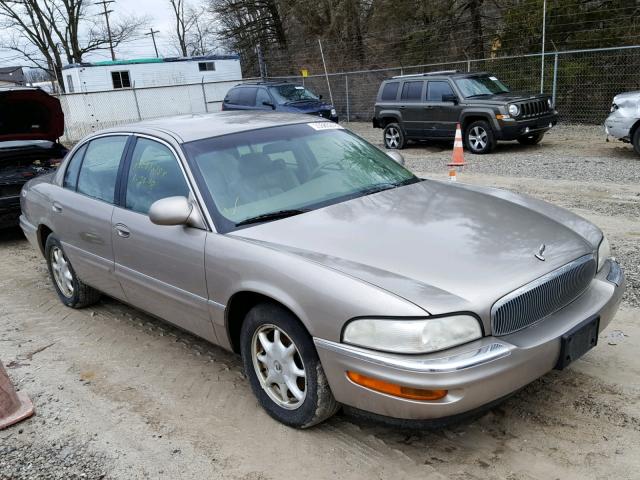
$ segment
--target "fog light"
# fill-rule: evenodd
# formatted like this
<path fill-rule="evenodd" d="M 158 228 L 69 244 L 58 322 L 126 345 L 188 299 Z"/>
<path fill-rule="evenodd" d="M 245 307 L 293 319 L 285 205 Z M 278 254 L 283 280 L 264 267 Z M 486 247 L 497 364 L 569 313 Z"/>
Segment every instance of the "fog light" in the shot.
<path fill-rule="evenodd" d="M 530 129 L 529 127 L 526 127 L 524 131 L 526 135 L 528 132 L 529 134 Z"/>
<path fill-rule="evenodd" d="M 416 388 L 403 386 L 376 379 L 351 371 L 347 371 L 347 377 L 356 384 L 363 386 L 372 390 L 398 397 L 414 400 L 431 401 L 440 399 L 447 395 L 448 390 L 433 390 Z"/>

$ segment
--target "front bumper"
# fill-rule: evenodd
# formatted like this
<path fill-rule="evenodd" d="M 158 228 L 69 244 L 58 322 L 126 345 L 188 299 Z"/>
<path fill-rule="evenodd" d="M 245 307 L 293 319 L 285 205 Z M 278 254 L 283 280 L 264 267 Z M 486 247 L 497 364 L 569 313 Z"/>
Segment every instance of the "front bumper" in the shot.
<path fill-rule="evenodd" d="M 559 357 L 562 335 L 586 319 L 597 314 L 600 318 L 600 332 L 608 325 L 616 313 L 625 289 L 624 274 L 615 261 L 609 260 L 598 274 L 587 290 L 577 299 L 561 310 L 530 327 L 510 335 L 499 337 L 488 336 L 476 341 L 442 352 L 426 355 L 403 355 L 382 353 L 316 338 L 314 340 L 321 362 L 336 400 L 348 406 L 383 416 L 404 419 L 435 419 L 460 415 L 507 396 L 553 369 Z M 374 391 L 356 384 L 346 377 L 347 370 L 400 385 L 423 389 L 448 389 L 446 397 L 436 401 L 418 401 L 405 399 Z"/>
<path fill-rule="evenodd" d="M 630 142 L 630 133 L 633 126 L 638 119 L 636 118 L 623 116 L 618 109 L 610 114 L 605 121 L 604 125 L 606 134 L 625 142 Z"/>
<path fill-rule="evenodd" d="M 537 133 L 542 133 L 547 131 L 557 124 L 558 118 L 557 112 L 552 114 L 546 115 L 537 118 L 525 120 L 502 120 L 498 121 L 499 127 L 495 133 L 496 138 L 499 140 L 515 140 L 521 137 Z"/>

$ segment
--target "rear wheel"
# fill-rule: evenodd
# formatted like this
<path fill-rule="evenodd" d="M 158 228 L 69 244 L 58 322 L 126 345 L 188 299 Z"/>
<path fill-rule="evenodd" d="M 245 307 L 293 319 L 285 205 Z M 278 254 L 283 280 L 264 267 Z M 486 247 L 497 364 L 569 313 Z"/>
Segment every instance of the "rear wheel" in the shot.
<path fill-rule="evenodd" d="M 632 141 L 635 152 L 640 155 L 640 127 L 636 128 L 636 129 L 632 138 Z"/>
<path fill-rule="evenodd" d="M 252 308 L 247 315 L 241 329 L 241 350 L 245 371 L 250 381 L 254 393 L 267 413 L 275 419 L 289 426 L 300 428 L 308 428 L 332 416 L 338 410 L 339 405 L 333 396 L 311 338 L 295 316 L 279 305 L 268 303 L 261 303 Z"/>
<path fill-rule="evenodd" d="M 384 129 L 383 134 L 384 144 L 387 149 L 403 149 L 406 144 L 406 138 L 404 133 L 401 127 L 396 123 L 389 123 Z"/>
<path fill-rule="evenodd" d="M 61 301 L 66 305 L 73 308 L 82 308 L 94 304 L 99 300 L 101 296 L 100 292 L 85 284 L 78 278 L 65 253 L 59 240 L 51 233 L 47 238 L 45 246 L 45 254 L 49 272 L 57 293 Z"/>
<path fill-rule="evenodd" d="M 520 137 L 517 140 L 520 144 L 525 145 L 535 145 L 539 143 L 543 139 L 544 135 L 544 133 L 535 133 L 537 134 L 532 134 Z"/>
<path fill-rule="evenodd" d="M 475 121 L 466 127 L 464 137 L 465 145 L 469 151 L 475 154 L 483 154 L 490 153 L 495 147 L 495 140 L 493 132 L 490 126 L 486 121 L 481 120 L 479 121 Z"/>

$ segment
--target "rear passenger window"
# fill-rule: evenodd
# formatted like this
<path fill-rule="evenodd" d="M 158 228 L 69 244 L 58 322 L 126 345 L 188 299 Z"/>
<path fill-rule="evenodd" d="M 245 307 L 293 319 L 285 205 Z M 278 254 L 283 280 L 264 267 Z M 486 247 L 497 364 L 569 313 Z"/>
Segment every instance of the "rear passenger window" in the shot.
<path fill-rule="evenodd" d="M 68 189 L 75 190 L 77 185 L 78 175 L 84 154 L 88 145 L 86 144 L 76 151 L 73 156 L 70 160 L 66 168 L 63 183 L 63 187 Z"/>
<path fill-rule="evenodd" d="M 420 100 L 421 98 L 423 83 L 425 82 L 419 81 L 413 81 L 409 82 L 405 82 L 402 89 L 401 98 L 403 100 Z"/>
<path fill-rule="evenodd" d="M 143 138 L 139 138 L 134 149 L 128 175 L 125 204 L 126 208 L 143 214 L 147 214 L 151 205 L 156 201 L 165 198 L 175 196 L 189 196 L 189 188 L 177 160 L 169 148 L 158 142 Z"/>
<path fill-rule="evenodd" d="M 246 106 L 254 106 L 256 101 L 257 88 L 252 87 L 250 88 L 238 88 L 238 96 L 236 100 L 235 104 Z"/>
<path fill-rule="evenodd" d="M 126 136 L 108 136 L 91 141 L 86 150 L 78 178 L 77 187 L 77 191 L 93 198 L 105 201 L 109 203 L 114 203 L 114 199 L 115 187 L 119 165 L 128 137 Z"/>
<path fill-rule="evenodd" d="M 443 102 L 443 95 L 453 95 L 454 93 L 450 85 L 447 81 L 428 81 L 427 96 L 427 100 L 435 102 Z"/>
<path fill-rule="evenodd" d="M 399 82 L 391 82 L 386 84 L 383 88 L 382 94 L 381 96 L 381 100 L 395 100 L 397 96 L 398 86 L 399 88 Z"/>

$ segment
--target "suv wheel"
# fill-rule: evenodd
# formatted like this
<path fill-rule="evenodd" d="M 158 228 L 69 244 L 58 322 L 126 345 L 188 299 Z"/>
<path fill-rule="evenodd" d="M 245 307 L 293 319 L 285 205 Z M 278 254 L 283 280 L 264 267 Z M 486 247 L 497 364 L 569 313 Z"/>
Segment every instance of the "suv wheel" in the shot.
<path fill-rule="evenodd" d="M 544 135 L 544 133 L 535 133 L 537 134 L 526 135 L 528 136 L 519 137 L 517 140 L 520 144 L 525 145 L 535 145 L 539 143 L 543 139 Z"/>
<path fill-rule="evenodd" d="M 262 407 L 275 419 L 287 425 L 298 428 L 310 427 L 332 416 L 340 406 L 333 396 L 311 338 L 295 316 L 281 306 L 270 303 L 261 303 L 252 308 L 247 315 L 241 329 L 240 341 L 244 370 L 250 381 L 252 389 Z"/>
<path fill-rule="evenodd" d="M 489 153 L 495 148 L 495 141 L 492 129 L 486 121 L 480 120 L 481 121 L 476 121 L 467 126 L 464 137 L 465 145 L 469 151 L 475 154 L 484 154 Z"/>
<path fill-rule="evenodd" d="M 640 154 L 640 127 L 637 127 L 635 131 L 632 140 L 633 145 L 634 149 L 637 154 Z"/>
<path fill-rule="evenodd" d="M 82 308 L 96 303 L 101 298 L 101 293 L 79 280 L 63 250 L 62 246 L 58 239 L 51 233 L 47 238 L 45 248 L 45 252 L 48 269 L 56 291 L 61 301 L 67 306 L 74 308 Z"/>
<path fill-rule="evenodd" d="M 384 144 L 387 149 L 403 149 L 406 143 L 406 139 L 403 131 L 401 127 L 396 123 L 390 123 L 385 127 L 383 132 Z"/>

